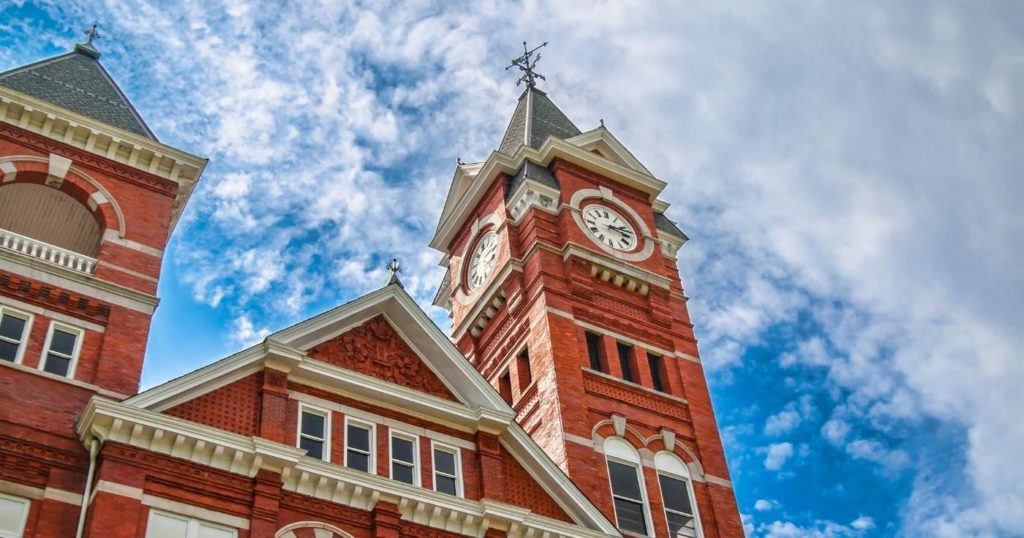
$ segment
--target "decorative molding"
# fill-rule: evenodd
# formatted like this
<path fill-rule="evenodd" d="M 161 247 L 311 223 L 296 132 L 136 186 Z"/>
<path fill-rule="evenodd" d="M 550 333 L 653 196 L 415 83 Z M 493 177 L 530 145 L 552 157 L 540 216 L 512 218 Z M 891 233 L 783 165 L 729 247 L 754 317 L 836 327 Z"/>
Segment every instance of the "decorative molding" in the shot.
<path fill-rule="evenodd" d="M 9 272 L 47 284 L 150 315 L 153 313 L 159 301 L 155 296 L 120 285 L 109 282 L 90 275 L 84 274 L 16 253 L 0 249 L 0 272 Z"/>
<path fill-rule="evenodd" d="M 559 212 L 558 202 L 560 198 L 560 191 L 527 178 L 521 184 L 511 196 L 506 204 L 506 211 L 513 224 L 518 224 L 530 208 L 536 208 L 555 215 Z"/>

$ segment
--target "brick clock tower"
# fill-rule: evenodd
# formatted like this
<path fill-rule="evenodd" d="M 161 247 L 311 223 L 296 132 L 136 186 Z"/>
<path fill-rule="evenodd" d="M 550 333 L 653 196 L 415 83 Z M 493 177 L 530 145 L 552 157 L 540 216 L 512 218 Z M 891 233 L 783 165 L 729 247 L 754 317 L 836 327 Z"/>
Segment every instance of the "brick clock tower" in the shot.
<path fill-rule="evenodd" d="M 535 84 L 531 71 L 527 71 L 526 84 L 500 145 L 484 162 L 458 165 L 431 246 L 443 253 L 442 263 L 448 270 L 434 303 L 449 309 L 454 343 L 514 409 L 521 425 L 604 514 L 628 536 L 689 537 L 734 537 L 744 535 L 676 263 L 676 254 L 687 238 L 665 214 L 668 204 L 658 198 L 666 184 L 655 177 L 604 126 L 582 133 Z"/>
<path fill-rule="evenodd" d="M 0 73 L 0 536 L 66 536 L 75 536 L 92 455 L 75 432 L 75 422 L 92 396 L 121 401 L 137 393 L 151 317 L 157 304 L 156 291 L 166 241 L 207 161 L 160 143 L 98 61 L 100 54 L 89 41 L 68 53 Z"/>

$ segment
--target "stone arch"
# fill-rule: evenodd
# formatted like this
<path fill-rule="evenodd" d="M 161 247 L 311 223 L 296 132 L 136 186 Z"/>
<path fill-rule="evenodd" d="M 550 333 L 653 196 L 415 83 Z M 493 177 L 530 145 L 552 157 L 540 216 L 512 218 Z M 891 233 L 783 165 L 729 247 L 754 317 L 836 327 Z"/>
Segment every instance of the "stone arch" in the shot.
<path fill-rule="evenodd" d="M 116 200 L 102 184 L 80 168 L 71 163 L 63 177 L 59 178 L 59 185 L 52 185 L 49 180 L 50 159 L 31 155 L 14 155 L 0 158 L 0 185 L 23 183 L 49 184 L 80 202 L 91 211 L 104 230 L 115 230 L 120 238 L 124 238 L 126 234 L 126 222 L 123 212 Z"/>
<path fill-rule="evenodd" d="M 670 452 L 684 462 L 689 470 L 690 476 L 704 482 L 704 472 L 701 463 L 691 448 L 687 446 L 678 439 L 675 439 L 672 447 L 665 445 L 665 451 Z M 651 437 L 650 441 L 660 440 L 664 443 L 664 435 L 656 435 Z"/>
<path fill-rule="evenodd" d="M 274 538 L 353 538 L 352 535 L 334 526 L 323 522 L 307 521 L 303 521 L 290 524 L 281 528 L 275 533 Z"/>
<path fill-rule="evenodd" d="M 595 448 L 602 447 L 605 440 L 610 437 L 616 436 L 624 439 L 632 445 L 635 450 L 642 453 L 646 448 L 647 443 L 642 434 L 627 424 L 625 425 L 621 434 L 615 429 L 615 425 L 612 419 L 596 422 L 592 429 L 591 437 Z"/>

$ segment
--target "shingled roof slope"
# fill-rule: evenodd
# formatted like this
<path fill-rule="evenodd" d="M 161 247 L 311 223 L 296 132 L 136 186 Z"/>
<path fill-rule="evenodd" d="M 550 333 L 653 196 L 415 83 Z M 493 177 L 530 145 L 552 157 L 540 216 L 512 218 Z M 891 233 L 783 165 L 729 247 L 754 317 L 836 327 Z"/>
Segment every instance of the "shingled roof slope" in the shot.
<path fill-rule="evenodd" d="M 582 133 L 578 128 L 543 92 L 533 87 L 528 87 L 521 96 L 498 149 L 502 153 L 513 155 L 522 145 L 537 149 L 550 135 L 564 140 Z"/>
<path fill-rule="evenodd" d="M 89 46 L 77 45 L 73 51 L 0 73 L 0 85 L 123 130 L 137 134 L 153 140 L 158 140 L 98 60 L 100 53 Z"/>

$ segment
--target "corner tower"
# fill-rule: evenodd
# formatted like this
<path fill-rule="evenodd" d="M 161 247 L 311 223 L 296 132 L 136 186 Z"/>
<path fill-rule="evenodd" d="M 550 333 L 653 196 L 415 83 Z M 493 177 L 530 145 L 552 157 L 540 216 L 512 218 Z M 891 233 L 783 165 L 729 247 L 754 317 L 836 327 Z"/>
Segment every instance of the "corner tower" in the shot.
<path fill-rule="evenodd" d="M 24 536 L 74 536 L 89 457 L 74 432 L 74 421 L 93 395 L 122 400 L 137 393 L 165 246 L 185 204 L 207 161 L 159 142 L 99 61 L 100 54 L 92 45 L 89 41 L 67 53 L 0 73 L 0 494 L 3 514 L 24 514 Z"/>
<path fill-rule="evenodd" d="M 529 79 L 499 147 L 484 162 L 458 165 L 431 246 L 442 252 L 447 272 L 434 303 L 449 309 L 455 344 L 514 408 L 519 422 L 565 472 L 621 530 L 643 536 L 730 537 L 744 535 L 677 267 L 676 254 L 687 238 L 665 214 L 669 204 L 657 198 L 666 184 L 654 176 L 603 126 L 583 132 Z"/>

